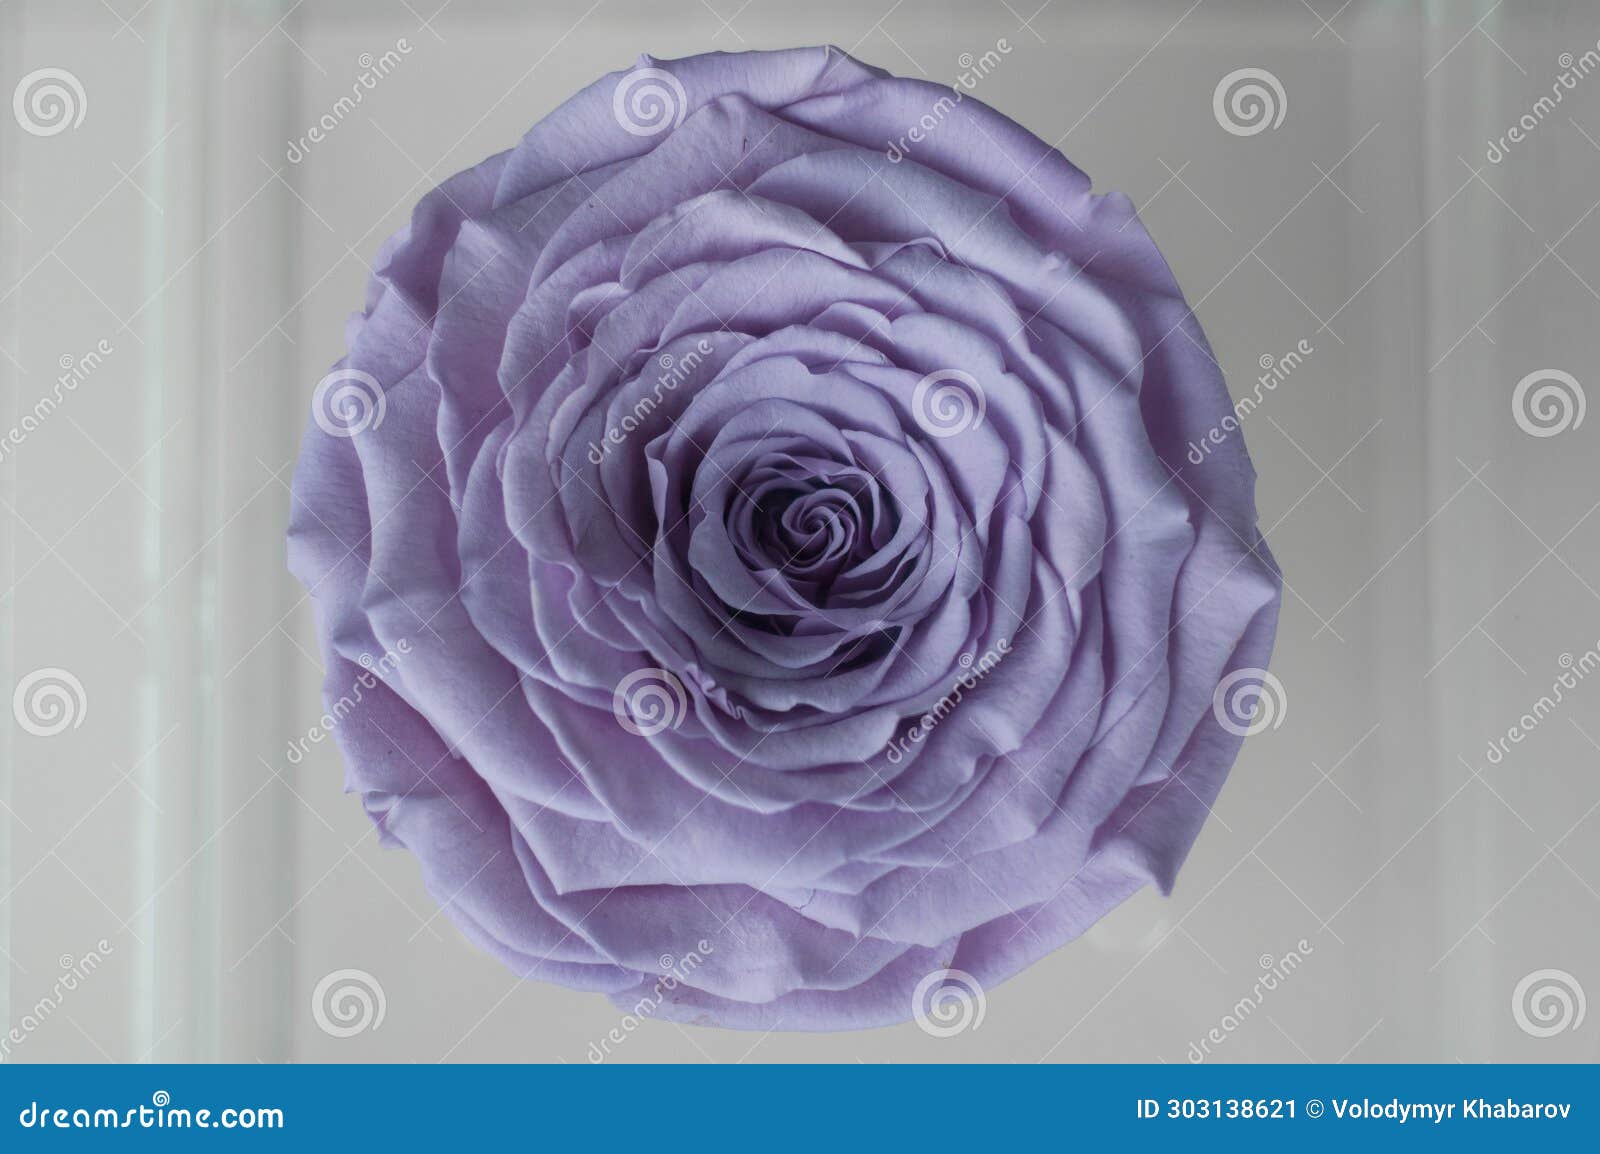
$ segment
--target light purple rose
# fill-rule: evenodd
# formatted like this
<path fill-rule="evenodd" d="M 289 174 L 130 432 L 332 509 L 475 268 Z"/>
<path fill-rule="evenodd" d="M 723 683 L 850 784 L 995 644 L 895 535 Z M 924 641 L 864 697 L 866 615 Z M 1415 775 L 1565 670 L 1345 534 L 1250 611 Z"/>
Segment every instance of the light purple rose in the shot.
<path fill-rule="evenodd" d="M 430 888 L 468 935 L 524 976 L 602 992 L 638 1014 L 751 1029 L 864 1028 L 921 1016 L 947 970 L 988 987 L 1070 940 L 1148 882 L 1168 890 L 1237 751 L 1244 728 L 1213 703 L 1219 686 L 1265 666 L 1276 621 L 1280 578 L 1256 528 L 1252 468 L 1237 434 L 1191 465 L 1185 450 L 1232 411 L 1220 371 L 1166 264 L 1122 195 L 1093 196 L 1085 174 L 1013 122 L 962 92 L 889 76 L 832 48 L 653 60 L 603 78 L 554 111 L 517 144 L 441 185 L 385 247 L 345 358 L 319 389 L 294 486 L 290 563 L 315 598 L 331 703 L 368 686 L 335 727 L 355 790 L 386 839 L 415 853 Z"/>

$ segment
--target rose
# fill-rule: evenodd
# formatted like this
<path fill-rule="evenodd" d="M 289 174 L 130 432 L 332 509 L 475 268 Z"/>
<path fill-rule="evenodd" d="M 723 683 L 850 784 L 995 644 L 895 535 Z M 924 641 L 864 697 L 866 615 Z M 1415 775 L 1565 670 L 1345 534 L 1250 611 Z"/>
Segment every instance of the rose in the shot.
<path fill-rule="evenodd" d="M 462 929 L 525 976 L 601 991 L 642 1014 L 750 1028 L 825 1029 L 907 1020 L 919 982 L 946 968 L 989 986 L 1075 936 L 1146 882 L 1168 889 L 1240 744 L 1213 716 L 1212 692 L 1230 670 L 1264 667 L 1276 619 L 1279 577 L 1255 527 L 1251 468 L 1237 437 L 1190 467 L 1183 447 L 1229 411 L 1223 379 L 1168 269 L 1122 195 L 1092 196 L 1084 174 L 1013 122 L 967 98 L 910 155 L 892 164 L 881 148 L 949 90 L 887 76 L 831 48 L 651 61 L 593 84 L 533 128 L 517 147 L 451 179 L 419 203 L 409 227 L 389 242 L 337 373 L 382 387 L 360 423 L 310 422 L 294 486 L 291 565 L 315 598 L 331 699 L 345 692 L 361 654 L 412 646 L 338 729 L 349 781 L 386 838 L 407 846 Z M 711 948 L 689 974 L 664 976 L 657 961 L 703 939 Z"/>

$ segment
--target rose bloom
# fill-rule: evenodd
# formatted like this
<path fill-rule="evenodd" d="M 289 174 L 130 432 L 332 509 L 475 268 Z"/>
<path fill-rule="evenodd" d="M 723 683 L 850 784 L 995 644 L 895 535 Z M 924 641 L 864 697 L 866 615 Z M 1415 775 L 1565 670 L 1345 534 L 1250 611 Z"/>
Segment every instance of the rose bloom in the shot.
<path fill-rule="evenodd" d="M 1147 883 L 1168 890 L 1239 747 L 1241 727 L 1221 724 L 1212 695 L 1226 675 L 1265 665 L 1276 623 L 1280 578 L 1256 528 L 1251 465 L 1236 434 L 1191 466 L 1184 450 L 1231 411 L 1223 378 L 1173 276 L 1123 195 L 1092 196 L 1087 176 L 1023 128 L 975 100 L 819 49 L 642 61 L 579 92 L 505 152 L 443 183 L 384 247 L 345 359 L 318 390 L 294 485 L 290 563 L 314 598 L 332 702 L 380 656 L 408 647 L 336 726 L 348 777 L 385 839 L 414 853 L 431 891 L 465 932 L 522 976 L 594 991 L 658 1017 L 754 1029 L 843 1029 L 906 1020 L 929 975 L 951 968 L 988 987 L 1065 943 Z"/>

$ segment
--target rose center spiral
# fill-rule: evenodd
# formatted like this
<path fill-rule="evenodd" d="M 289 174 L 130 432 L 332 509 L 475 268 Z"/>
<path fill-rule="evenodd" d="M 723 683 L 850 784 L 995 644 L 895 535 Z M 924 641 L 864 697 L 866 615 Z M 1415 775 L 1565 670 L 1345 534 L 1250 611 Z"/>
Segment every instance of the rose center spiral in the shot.
<path fill-rule="evenodd" d="M 756 573 L 779 579 L 816 604 L 825 604 L 833 588 L 863 562 L 871 558 L 893 534 L 898 521 L 894 505 L 870 474 L 852 465 L 817 471 L 814 463 L 787 461 L 754 470 L 740 486 L 727 526 L 744 562 Z"/>

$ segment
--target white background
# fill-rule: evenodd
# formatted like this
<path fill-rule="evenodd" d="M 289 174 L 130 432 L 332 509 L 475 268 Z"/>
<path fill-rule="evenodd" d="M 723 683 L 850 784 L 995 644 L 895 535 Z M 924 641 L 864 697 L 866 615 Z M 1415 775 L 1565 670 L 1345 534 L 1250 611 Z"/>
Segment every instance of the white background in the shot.
<path fill-rule="evenodd" d="M 328 742 L 295 766 L 286 753 L 322 712 L 311 615 L 283 564 L 288 480 L 310 391 L 337 355 L 377 247 L 429 185 L 509 144 L 574 89 L 636 57 L 831 42 L 892 71 L 952 82 L 962 53 L 1011 47 L 977 94 L 1057 145 L 1097 180 L 1132 195 L 1200 316 L 1237 397 L 1250 391 L 1260 361 L 1308 340 L 1315 352 L 1246 419 L 1264 527 L 1289 584 L 1273 668 L 1288 694 L 1282 725 L 1251 739 L 1170 900 L 1148 893 L 988 997 L 982 1026 L 945 1040 L 908 1026 L 853 1034 L 760 1036 L 645 1022 L 613 1060 L 1186 1060 L 1194 1043 L 1253 991 L 1262 959 L 1310 945 L 1302 967 L 1214 1049 L 1214 1060 L 1593 1060 L 1600 1052 L 1600 1010 L 1549 1039 L 1524 1033 L 1511 1010 L 1519 978 L 1552 967 L 1600 997 L 1600 676 L 1580 687 L 1499 765 L 1485 751 L 1600 638 L 1600 415 L 1553 437 L 1530 437 L 1512 417 L 1511 390 L 1530 372 L 1556 368 L 1600 389 L 1600 75 L 1585 78 L 1497 165 L 1484 153 L 1600 35 L 1600 13 L 1589 3 L 1155 2 L 860 0 L 632 0 L 187 3 L 176 0 L 12 0 L 0 7 L 0 89 L 45 66 L 71 70 L 87 96 L 82 125 L 42 138 L 0 113 L 0 431 L 15 427 L 62 370 L 105 339 L 114 351 L 0 466 L 0 688 L 44 666 L 69 669 L 86 689 L 80 725 L 48 739 L 0 723 L 0 1025 L 17 1026 L 72 960 L 108 942 L 107 962 L 11 1051 L 10 1060 L 582 1060 L 619 1018 L 603 998 L 515 980 L 438 915 L 407 855 L 380 850 Z M 1244 66 L 1271 70 L 1287 94 L 1282 126 L 1243 138 L 1222 131 L 1211 107 L 1217 81 Z M 386 995 L 382 1026 L 342 1040 L 317 1029 L 310 994 L 323 974 L 365 969 Z M 413 51 L 298 165 L 285 151 L 401 36 Z"/>

